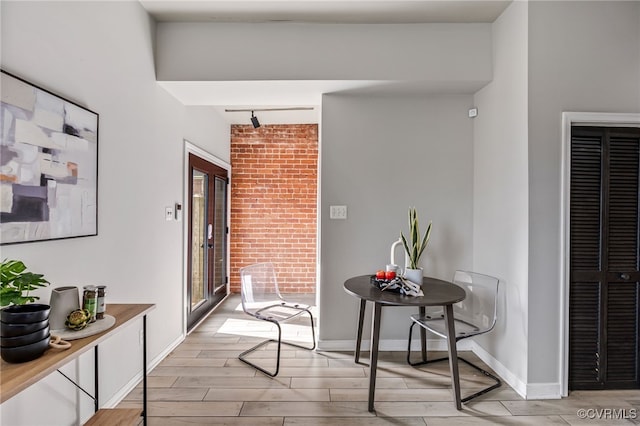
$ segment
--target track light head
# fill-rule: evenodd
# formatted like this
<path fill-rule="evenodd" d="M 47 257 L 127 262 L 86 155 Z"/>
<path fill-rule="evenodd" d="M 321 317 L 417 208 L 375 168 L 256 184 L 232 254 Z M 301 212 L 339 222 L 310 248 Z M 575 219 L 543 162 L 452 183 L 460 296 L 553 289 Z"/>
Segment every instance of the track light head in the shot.
<path fill-rule="evenodd" d="M 251 121 L 254 128 L 259 128 L 260 126 L 260 124 L 257 117 L 254 116 L 254 111 L 251 111 Z"/>

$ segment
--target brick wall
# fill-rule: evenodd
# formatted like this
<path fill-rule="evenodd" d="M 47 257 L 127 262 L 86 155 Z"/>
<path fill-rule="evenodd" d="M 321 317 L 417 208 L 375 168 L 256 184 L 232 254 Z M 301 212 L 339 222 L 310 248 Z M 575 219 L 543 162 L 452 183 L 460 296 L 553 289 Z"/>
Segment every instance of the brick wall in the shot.
<path fill-rule="evenodd" d="M 249 125 L 231 125 L 231 132 L 231 217 L 230 240 L 231 292 L 239 292 L 239 268 L 252 263 L 270 261 L 275 264 L 280 288 L 283 293 L 314 293 L 316 268 L 318 146 L 317 125 L 266 125 L 256 129 Z"/>

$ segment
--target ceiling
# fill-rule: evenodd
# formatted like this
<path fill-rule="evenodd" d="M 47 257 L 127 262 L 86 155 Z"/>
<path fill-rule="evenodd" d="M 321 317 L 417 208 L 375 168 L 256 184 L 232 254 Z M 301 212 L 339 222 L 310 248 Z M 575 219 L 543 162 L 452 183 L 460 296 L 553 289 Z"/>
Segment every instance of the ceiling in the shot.
<path fill-rule="evenodd" d="M 202 22 L 253 23 L 279 22 L 364 24 L 377 23 L 460 23 L 493 22 L 513 0 L 414 0 L 410 1 L 378 0 L 312 0 L 280 1 L 256 0 L 139 0 L 141 4 L 157 22 Z M 209 105 L 215 107 L 229 123 L 249 124 L 250 113 L 225 112 L 226 109 L 261 109 L 306 106 L 316 106 L 312 111 L 275 112 L 255 113 L 263 124 L 318 122 L 321 94 L 347 90 L 369 90 L 381 83 L 360 81 L 315 81 L 211 82 L 160 82 L 162 86 L 185 105 Z"/>

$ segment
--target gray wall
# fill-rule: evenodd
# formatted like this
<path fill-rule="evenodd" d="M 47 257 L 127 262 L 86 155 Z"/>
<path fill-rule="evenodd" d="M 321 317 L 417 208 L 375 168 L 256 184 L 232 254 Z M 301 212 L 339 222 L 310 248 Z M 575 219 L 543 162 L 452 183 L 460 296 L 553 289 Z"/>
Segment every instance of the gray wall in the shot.
<path fill-rule="evenodd" d="M 320 347 L 338 347 L 335 341 L 354 341 L 357 312 L 357 300 L 343 291 L 343 282 L 351 276 L 373 273 L 389 262 L 390 245 L 398 238 L 401 230 L 407 231 L 407 211 L 410 206 L 417 207 L 422 225 L 433 220 L 431 243 L 421 262 L 427 275 L 450 279 L 456 268 L 470 268 L 472 263 L 472 211 L 473 171 L 472 122 L 466 115 L 473 98 L 469 95 L 434 97 L 392 97 L 325 95 L 323 99 L 321 137 L 321 220 Z M 405 348 L 410 311 L 402 308 L 385 309 L 381 334 L 383 347 Z M 348 206 L 348 220 L 329 220 L 329 206 L 335 204 Z M 346 342 L 343 348 L 354 347 Z"/>
<path fill-rule="evenodd" d="M 31 270 L 45 274 L 52 287 L 71 285 L 101 284 L 107 286 L 107 303 L 154 303 L 158 306 L 149 316 L 149 362 L 182 338 L 183 289 L 182 223 L 165 221 L 163 208 L 183 199 L 183 138 L 225 159 L 229 160 L 229 127 L 209 108 L 186 108 L 156 84 L 152 52 L 154 26 L 138 2 L 19 2 L 1 1 L 2 68 L 99 113 L 99 236 L 92 237 L 2 246 L 2 258 L 22 259 Z M 2 404 L 0 424 L 12 425 L 81 424 L 93 410 L 91 400 L 80 393 L 59 374 L 55 373 Z M 114 398 L 141 370 L 141 347 L 138 342 L 141 320 L 101 345 L 101 405 Z M 81 376 L 81 383 L 91 389 L 93 377 L 92 354 L 88 353 L 64 369 L 66 374 Z M 49 288 L 40 293 L 45 304 L 49 299 Z"/>
<path fill-rule="evenodd" d="M 640 2 L 529 2 L 529 281 L 529 353 L 528 382 L 537 384 L 558 383 L 560 355 L 559 339 L 560 264 L 560 221 L 561 115 L 562 111 L 615 112 L 640 112 Z"/>
<path fill-rule="evenodd" d="M 158 81 L 212 80 L 217 81 L 270 80 L 360 80 L 423 81 L 435 86 L 462 82 L 485 83 L 491 79 L 490 47 L 491 37 L 490 24 L 417 24 L 405 25 L 383 24 L 320 24 L 266 23 L 260 24 L 158 23 L 156 64 Z"/>

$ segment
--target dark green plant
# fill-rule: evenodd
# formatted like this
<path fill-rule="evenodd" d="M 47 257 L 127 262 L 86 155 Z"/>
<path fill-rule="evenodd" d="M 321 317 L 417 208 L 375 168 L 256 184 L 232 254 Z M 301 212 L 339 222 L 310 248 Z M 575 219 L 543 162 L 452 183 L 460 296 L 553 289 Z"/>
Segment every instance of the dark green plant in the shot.
<path fill-rule="evenodd" d="M 409 209 L 409 220 L 411 243 L 410 245 L 401 231 L 401 238 L 406 252 L 409 259 L 409 267 L 412 269 L 418 269 L 419 260 L 427 246 L 429 241 L 432 225 L 431 220 L 429 223 L 425 235 L 421 240 L 421 238 L 417 216 L 417 211 L 415 207 Z"/>
<path fill-rule="evenodd" d="M 27 268 L 22 261 L 14 260 L 4 260 L 0 265 L 0 306 L 5 306 L 13 304 L 18 305 L 22 305 L 39 299 L 40 297 L 29 295 L 29 292 L 38 288 L 47 286 L 49 282 L 43 278 L 43 275 L 30 272 L 25 272 Z"/>

